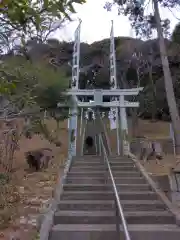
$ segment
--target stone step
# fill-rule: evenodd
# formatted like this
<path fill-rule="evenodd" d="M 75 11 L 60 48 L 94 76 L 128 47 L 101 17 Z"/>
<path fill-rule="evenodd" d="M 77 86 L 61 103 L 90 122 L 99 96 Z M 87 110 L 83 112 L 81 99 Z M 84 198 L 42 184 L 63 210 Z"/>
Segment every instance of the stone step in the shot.
<path fill-rule="evenodd" d="M 134 164 L 134 161 L 131 159 L 118 159 L 114 158 L 110 158 L 108 159 L 110 163 L 128 163 L 131 164 L 129 163 Z"/>
<path fill-rule="evenodd" d="M 82 183 L 84 184 L 65 184 L 63 187 L 64 190 L 67 191 L 113 191 L 112 184 L 111 185 L 101 184 L 86 184 Z M 149 184 L 116 184 L 117 190 L 122 191 L 141 191 L 151 190 L 151 188 Z"/>
<path fill-rule="evenodd" d="M 105 201 L 99 200 L 101 201 L 95 200 L 91 201 L 87 200 L 66 200 L 64 201 L 60 201 L 58 208 L 60 210 L 76 210 L 81 211 L 79 210 L 86 211 L 94 211 L 98 210 L 100 211 L 107 210 L 111 210 L 115 209 L 115 202 L 112 200 L 103 200 Z M 156 200 L 154 201 L 144 200 L 139 201 L 131 200 L 123 200 L 125 201 L 121 201 L 122 206 L 124 211 L 152 211 L 159 211 L 166 210 L 166 206 L 161 202 Z"/>
<path fill-rule="evenodd" d="M 73 161 L 81 161 L 85 160 L 85 161 L 87 160 L 92 160 L 90 159 L 95 160 L 103 159 L 103 157 L 96 155 L 85 155 L 83 156 L 77 156 L 73 157 Z M 126 161 L 132 161 L 131 158 L 132 157 L 122 156 L 111 156 L 110 155 L 109 160 L 113 160 Z"/>
<path fill-rule="evenodd" d="M 56 212 L 54 216 L 54 224 L 106 224 L 116 224 L 117 218 L 116 220 L 115 211 L 64 211 L 60 211 Z M 132 211 L 130 212 L 124 212 L 125 217 L 127 222 L 127 224 L 175 224 L 175 220 L 173 216 L 167 211 Z"/>
<path fill-rule="evenodd" d="M 94 178 L 90 177 L 74 177 L 68 176 L 66 180 L 66 183 L 80 184 L 82 183 L 86 184 L 101 183 L 111 183 L 111 179 L 109 177 L 108 179 L 104 177 L 98 177 Z M 144 178 L 140 177 L 116 177 L 115 179 L 115 183 L 117 184 L 121 183 L 122 184 L 139 184 L 146 183 L 146 180 Z"/>
<path fill-rule="evenodd" d="M 129 156 L 123 156 L 113 155 L 109 157 L 110 160 L 114 159 L 123 160 L 129 160 L 133 159 Z"/>
<path fill-rule="evenodd" d="M 72 166 L 71 171 L 84 171 L 82 172 L 87 171 L 103 171 L 107 169 L 108 168 L 104 165 L 105 166 L 99 166 L 101 167 L 95 166 Z M 111 170 L 114 171 L 133 171 L 138 169 L 136 167 L 132 165 L 133 166 L 111 166 Z"/>
<path fill-rule="evenodd" d="M 61 239 L 66 240 L 107 240 L 111 239 L 115 240 L 118 239 L 125 240 L 123 231 L 120 225 L 121 231 L 117 236 L 117 233 L 115 224 L 99 224 L 101 225 L 93 224 L 94 225 L 86 224 L 61 224 L 53 226 L 50 236 L 49 240 L 57 240 Z M 180 228 L 175 225 L 171 224 L 158 225 L 158 224 L 132 224 L 127 226 L 132 240 L 157 240 L 161 239 L 166 240 L 180 240 Z"/>
<path fill-rule="evenodd" d="M 89 161 L 84 161 L 86 162 L 80 161 L 77 161 L 75 162 L 72 163 L 73 168 L 74 166 L 78 167 L 76 166 L 81 167 L 82 165 L 82 167 L 86 166 L 89 167 L 93 166 L 91 167 L 95 166 L 100 167 L 106 166 L 106 163 L 102 161 L 103 162 Z M 110 165 L 113 166 L 134 166 L 134 163 L 132 162 L 122 162 L 116 161 L 118 162 L 110 162 Z"/>
<path fill-rule="evenodd" d="M 108 171 L 95 171 L 91 172 L 85 171 L 87 172 L 83 171 L 85 172 L 79 171 L 72 171 L 72 170 L 67 174 L 68 178 L 69 176 L 74 177 L 93 177 L 91 178 L 102 177 L 109 176 Z M 114 178 L 119 177 L 129 177 L 127 178 L 134 177 L 140 177 L 141 175 L 141 173 L 137 171 L 113 171 L 113 174 Z"/>
<path fill-rule="evenodd" d="M 103 163 L 104 161 L 104 159 L 100 157 L 92 157 L 87 155 L 84 157 L 80 157 L 76 159 L 73 159 L 74 164 L 75 163 L 79 163 L 92 162 Z M 109 162 L 114 163 L 114 162 L 121 163 L 121 162 L 124 163 L 124 162 L 128 163 L 132 163 L 134 162 L 130 159 L 118 158 L 120 159 L 116 158 L 109 158 Z"/>
<path fill-rule="evenodd" d="M 73 191 L 64 191 L 61 196 L 61 200 L 114 200 L 114 193 L 111 191 L 112 192 L 96 191 Z M 158 200 L 158 198 L 155 192 L 149 191 L 138 191 L 134 192 L 130 191 L 120 191 L 119 194 L 121 200 Z"/>

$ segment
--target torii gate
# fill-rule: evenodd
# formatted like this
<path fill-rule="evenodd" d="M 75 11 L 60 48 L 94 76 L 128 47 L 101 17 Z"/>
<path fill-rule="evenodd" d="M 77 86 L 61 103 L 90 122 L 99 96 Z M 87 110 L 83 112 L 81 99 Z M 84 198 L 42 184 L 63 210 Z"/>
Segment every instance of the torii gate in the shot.
<path fill-rule="evenodd" d="M 69 154 L 72 156 L 76 156 L 77 127 L 77 123 L 78 117 L 77 115 L 78 111 L 78 107 L 83 108 L 92 108 L 96 107 L 115 108 L 116 110 L 116 118 L 119 123 L 119 118 L 117 109 L 120 108 L 120 122 L 121 132 L 123 133 L 122 140 L 122 148 L 125 155 L 129 153 L 129 143 L 126 137 L 128 133 L 128 126 L 127 121 L 126 108 L 131 107 L 139 107 L 139 102 L 133 102 L 125 101 L 125 96 L 134 96 L 139 94 L 139 92 L 143 90 L 143 88 L 123 89 L 117 89 L 116 72 L 116 65 L 114 45 L 113 22 L 112 23 L 111 33 L 110 56 L 110 67 L 111 71 L 110 72 L 111 90 L 96 89 L 92 90 L 85 90 L 79 89 L 79 71 L 80 49 L 80 36 L 81 20 L 75 32 L 75 38 L 73 55 L 72 70 L 72 76 L 71 89 L 66 94 L 71 95 L 74 101 L 74 106 L 70 110 L 71 115 L 68 121 L 69 137 Z M 94 100 L 93 102 L 82 102 L 78 100 L 78 96 L 93 96 Z M 110 96 L 113 101 L 109 102 L 103 102 L 103 96 Z M 117 134 L 117 141 L 119 145 L 119 134 Z"/>

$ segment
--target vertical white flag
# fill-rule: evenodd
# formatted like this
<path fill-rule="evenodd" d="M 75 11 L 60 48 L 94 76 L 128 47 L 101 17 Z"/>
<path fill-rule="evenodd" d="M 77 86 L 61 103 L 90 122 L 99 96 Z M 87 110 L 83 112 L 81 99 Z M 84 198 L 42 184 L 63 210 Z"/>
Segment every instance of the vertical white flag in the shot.
<path fill-rule="evenodd" d="M 110 127 L 111 131 L 112 130 L 117 128 L 117 124 L 118 118 L 117 120 L 118 111 L 117 113 L 118 109 L 119 108 L 111 108 L 110 112 L 109 113 Z"/>
<path fill-rule="evenodd" d="M 72 71 L 72 77 L 71 88 L 74 89 L 78 89 L 79 85 L 79 68 L 80 52 L 80 36 L 81 22 L 80 22 L 75 32 L 74 37 L 75 38 L 74 41 L 73 54 Z"/>
<path fill-rule="evenodd" d="M 111 89 L 117 89 L 116 69 L 116 59 L 115 50 L 114 37 L 113 20 L 112 23 L 110 35 L 110 83 Z M 110 110 L 109 119 L 110 117 L 110 127 L 111 129 L 115 129 L 117 128 L 118 120 L 118 108 L 116 107 L 112 107 Z M 115 99 L 111 99 L 111 101 L 117 100 Z"/>
<path fill-rule="evenodd" d="M 80 50 L 80 36 L 81 20 L 75 32 L 74 37 L 73 60 L 72 58 L 72 74 L 71 89 L 78 89 L 79 87 L 79 68 Z M 70 118 L 68 119 L 69 137 L 69 150 L 71 155 L 74 156 L 76 155 L 76 148 L 77 130 L 77 108 L 75 105 L 73 108 L 69 110 Z M 73 100 L 76 100 L 76 97 L 74 97 L 75 99 Z"/>

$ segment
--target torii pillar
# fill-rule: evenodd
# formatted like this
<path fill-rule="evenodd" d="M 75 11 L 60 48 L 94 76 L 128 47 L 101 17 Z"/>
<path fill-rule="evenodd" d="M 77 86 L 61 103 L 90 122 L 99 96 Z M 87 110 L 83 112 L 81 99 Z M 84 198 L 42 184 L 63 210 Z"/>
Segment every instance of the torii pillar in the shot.
<path fill-rule="evenodd" d="M 127 116 L 126 109 L 125 107 L 121 107 L 120 110 L 120 117 L 121 129 L 122 145 L 122 150 L 124 155 L 126 155 L 130 152 L 130 148 L 128 136 L 128 127 Z M 120 98 L 120 102 L 123 106 L 124 102 L 124 95 L 121 95 Z"/>

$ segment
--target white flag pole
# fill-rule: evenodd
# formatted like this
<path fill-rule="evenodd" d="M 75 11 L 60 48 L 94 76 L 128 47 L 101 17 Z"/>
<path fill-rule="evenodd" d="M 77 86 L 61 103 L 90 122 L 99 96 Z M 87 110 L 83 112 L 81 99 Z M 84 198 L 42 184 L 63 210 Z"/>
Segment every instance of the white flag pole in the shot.
<path fill-rule="evenodd" d="M 116 60 L 115 49 L 114 36 L 114 32 L 113 19 L 112 22 L 110 36 L 110 81 L 111 89 L 117 89 L 117 85 L 116 68 Z M 116 107 L 117 108 L 112 108 L 110 109 L 111 115 L 113 115 L 114 116 L 110 118 L 110 128 L 112 129 L 116 128 L 117 138 L 117 152 L 119 156 L 120 154 L 120 147 L 119 130 L 119 117 L 118 108 Z M 114 99 L 111 100 L 112 102 Z M 117 99 L 115 99 L 115 100 L 119 100 Z"/>
<path fill-rule="evenodd" d="M 77 90 L 79 87 L 79 68 L 80 50 L 80 37 L 81 21 L 79 21 L 79 24 L 75 32 L 74 37 L 73 57 L 72 66 L 72 74 L 71 89 Z M 76 149 L 77 131 L 77 118 L 78 120 L 77 111 L 77 106 L 74 106 L 73 108 L 69 110 L 70 116 L 70 117 L 68 120 L 69 133 L 70 137 L 69 138 L 69 149 L 70 155 L 75 156 L 76 154 Z M 75 98 L 74 100 L 76 100 Z"/>

